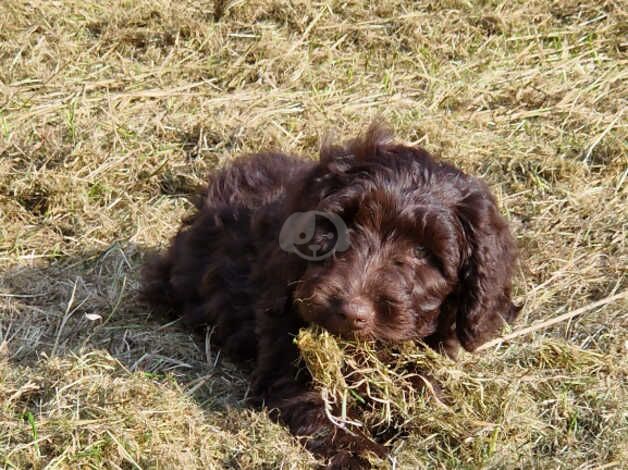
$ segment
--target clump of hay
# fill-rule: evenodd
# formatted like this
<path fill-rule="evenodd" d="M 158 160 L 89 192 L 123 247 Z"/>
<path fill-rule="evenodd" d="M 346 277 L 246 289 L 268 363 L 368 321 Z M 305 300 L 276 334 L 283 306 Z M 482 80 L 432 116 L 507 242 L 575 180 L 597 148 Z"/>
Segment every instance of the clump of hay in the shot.
<path fill-rule="evenodd" d="M 416 343 L 408 342 L 392 346 L 363 341 L 350 341 L 337 338 L 317 326 L 301 330 L 296 341 L 306 366 L 321 389 L 321 393 L 326 403 L 329 417 L 338 426 L 350 429 L 361 428 L 377 430 L 372 436 L 378 438 L 377 434 L 389 435 L 391 431 L 401 432 L 410 428 L 417 411 L 431 401 L 442 407 L 448 408 L 440 399 L 438 388 L 434 388 L 432 378 L 442 378 L 443 372 L 451 365 L 451 361 Z"/>
<path fill-rule="evenodd" d="M 565 432 L 574 432 L 567 423 L 573 412 L 563 408 L 567 395 L 573 400 L 590 385 L 588 397 L 599 406 L 600 381 L 595 377 L 622 374 L 621 369 L 614 366 L 603 355 L 579 349 L 562 341 L 547 339 L 542 343 L 517 349 L 513 347 L 498 357 L 490 355 L 465 355 L 457 363 L 419 344 L 409 342 L 394 346 L 336 338 L 316 326 L 302 330 L 296 339 L 304 363 L 311 374 L 326 404 L 329 419 L 338 426 L 384 444 L 396 446 L 397 454 L 409 458 L 402 450 L 425 454 L 430 450 L 438 462 L 437 457 L 451 459 L 455 452 L 456 464 L 482 461 L 489 465 L 514 464 L 541 442 L 550 441 L 567 425 Z M 585 409 L 592 426 L 600 426 L 593 403 L 579 403 L 581 419 Z M 555 374 L 557 370 L 568 371 L 572 380 L 566 381 Z M 413 436 L 406 443 L 399 436 Z M 611 408 L 622 406 L 616 401 Z"/>

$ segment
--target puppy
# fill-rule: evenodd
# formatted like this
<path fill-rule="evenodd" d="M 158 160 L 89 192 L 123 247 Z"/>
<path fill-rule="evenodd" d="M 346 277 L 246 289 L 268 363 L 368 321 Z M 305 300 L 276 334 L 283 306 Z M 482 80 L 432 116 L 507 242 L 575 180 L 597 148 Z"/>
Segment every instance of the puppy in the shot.
<path fill-rule="evenodd" d="M 377 339 L 386 342 L 420 340 L 453 357 L 461 346 L 470 352 L 498 334 L 504 324 L 513 321 L 518 311 L 511 301 L 511 281 L 516 252 L 514 240 L 486 184 L 447 163 L 433 159 L 424 149 L 393 143 L 387 130 L 373 124 L 365 135 L 340 146 L 323 146 L 317 163 L 278 153 L 261 153 L 242 157 L 211 175 L 194 214 L 185 220 L 166 253 L 149 260 L 143 269 L 143 298 L 156 307 L 168 307 L 182 316 L 184 322 L 195 328 L 214 327 L 212 340 L 235 359 L 253 361 L 252 403 L 267 408 L 314 452 L 329 459 L 330 467 L 366 466 L 359 454 L 367 449 L 383 456 L 385 449 L 336 428 L 326 418 L 321 398 L 312 388 L 309 375 L 298 367 L 298 352 L 292 340 L 301 328 L 314 323 L 337 335 Z"/>

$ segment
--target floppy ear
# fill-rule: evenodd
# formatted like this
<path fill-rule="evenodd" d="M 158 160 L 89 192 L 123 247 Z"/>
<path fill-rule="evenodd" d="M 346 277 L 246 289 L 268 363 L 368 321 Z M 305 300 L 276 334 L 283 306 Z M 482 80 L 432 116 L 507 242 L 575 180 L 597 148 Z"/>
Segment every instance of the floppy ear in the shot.
<path fill-rule="evenodd" d="M 463 347 L 468 351 L 472 351 L 498 334 L 504 325 L 513 321 L 521 308 L 511 303 L 511 280 L 516 254 L 516 246 L 505 219 L 500 215 L 494 200 L 485 184 L 477 180 L 478 185 L 459 203 L 457 210 L 465 232 L 466 248 L 460 273 L 460 283 L 456 321 L 457 335 Z"/>

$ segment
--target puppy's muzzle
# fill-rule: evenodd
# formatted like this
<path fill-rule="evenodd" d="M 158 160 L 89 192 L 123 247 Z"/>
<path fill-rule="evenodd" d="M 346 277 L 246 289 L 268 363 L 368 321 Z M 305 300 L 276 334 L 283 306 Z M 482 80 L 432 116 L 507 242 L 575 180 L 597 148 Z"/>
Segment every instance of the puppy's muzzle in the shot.
<path fill-rule="evenodd" d="M 337 314 L 345 325 L 347 330 L 361 330 L 367 327 L 371 322 L 374 314 L 373 305 L 365 299 L 359 298 L 355 298 L 347 302 L 344 302 L 337 312 Z"/>

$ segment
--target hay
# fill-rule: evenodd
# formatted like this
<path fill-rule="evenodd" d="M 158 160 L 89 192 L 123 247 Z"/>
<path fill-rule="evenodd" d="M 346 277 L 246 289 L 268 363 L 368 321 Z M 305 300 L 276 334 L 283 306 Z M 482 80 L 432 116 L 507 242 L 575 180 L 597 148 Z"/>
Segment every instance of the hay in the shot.
<path fill-rule="evenodd" d="M 104 351 L 90 351 L 59 358 L 42 357 L 36 367 L 19 367 L 0 361 L 0 463 L 7 468 L 42 468 L 46 466 L 62 468 L 219 468 L 235 466 L 242 468 L 255 467 L 261 461 L 272 467 L 278 467 L 298 457 L 300 450 L 291 444 L 291 438 L 285 431 L 254 414 L 245 412 L 223 411 L 219 424 L 209 423 L 201 407 L 176 382 L 172 376 L 142 372 L 132 373 Z M 255 430 L 261 435 L 242 434 L 242 425 Z"/>
<path fill-rule="evenodd" d="M 626 457 L 625 444 L 615 438 L 612 445 L 601 440 L 602 431 L 624 426 L 621 417 L 625 392 L 622 383 L 626 376 L 626 364 L 616 364 L 610 356 L 583 350 L 560 340 L 547 339 L 507 351 L 498 357 L 465 355 L 459 362 L 454 362 L 420 345 L 411 343 L 394 346 L 337 339 L 315 327 L 301 330 L 296 340 L 304 361 L 330 411 L 330 420 L 343 429 L 365 435 L 372 440 L 397 447 L 399 453 L 407 456 L 407 446 L 415 453 L 411 458 L 418 465 L 448 461 L 453 467 L 480 463 L 488 467 L 516 467 L 559 453 L 574 452 L 568 457 L 574 460 L 582 456 L 572 450 L 553 448 L 557 441 L 591 439 L 587 445 L 592 453 L 599 444 L 595 462 L 621 461 Z M 600 394 L 606 394 L 606 400 L 600 400 Z"/>

